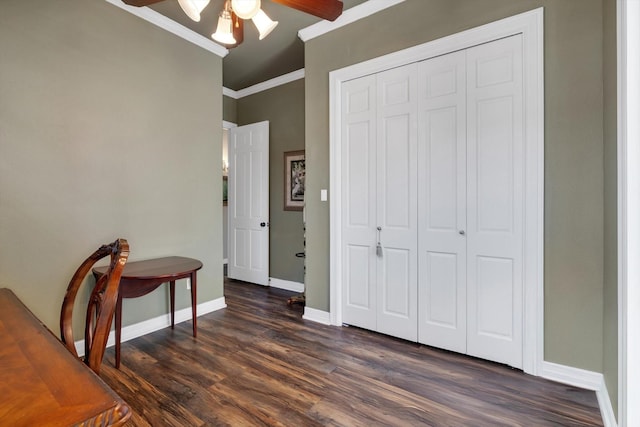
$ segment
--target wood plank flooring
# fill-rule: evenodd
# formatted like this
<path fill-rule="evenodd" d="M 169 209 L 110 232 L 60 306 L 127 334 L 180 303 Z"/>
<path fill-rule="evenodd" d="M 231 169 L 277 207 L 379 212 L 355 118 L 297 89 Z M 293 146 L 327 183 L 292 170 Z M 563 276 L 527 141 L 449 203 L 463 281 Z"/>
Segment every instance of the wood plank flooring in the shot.
<path fill-rule="evenodd" d="M 225 284 L 226 309 L 198 317 L 198 339 L 191 337 L 191 321 L 123 343 L 121 370 L 114 370 L 114 348 L 108 349 L 100 376 L 131 406 L 134 413 L 128 426 L 465 426 L 603 426 L 594 393 L 532 377 L 504 366 L 404 341 L 352 327 L 330 327 L 302 319 L 302 306 L 286 306 L 286 299 L 293 293 L 228 280 Z"/>

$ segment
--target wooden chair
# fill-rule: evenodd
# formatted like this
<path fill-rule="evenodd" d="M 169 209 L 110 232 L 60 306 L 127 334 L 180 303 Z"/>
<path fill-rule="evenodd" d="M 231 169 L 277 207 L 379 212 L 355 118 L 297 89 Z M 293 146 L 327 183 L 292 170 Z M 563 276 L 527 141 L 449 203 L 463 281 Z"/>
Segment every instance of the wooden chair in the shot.
<path fill-rule="evenodd" d="M 85 329 L 85 347 L 84 362 L 98 375 L 104 354 L 115 310 L 121 276 L 129 255 L 129 245 L 125 239 L 119 239 L 112 243 L 102 246 L 86 259 L 76 271 L 69 284 L 63 301 L 60 320 L 61 340 L 72 354 L 78 357 L 75 346 L 72 325 L 73 309 L 77 293 L 95 263 L 106 256 L 110 255 L 110 264 L 106 273 L 97 281 L 89 299 L 86 316 Z"/>

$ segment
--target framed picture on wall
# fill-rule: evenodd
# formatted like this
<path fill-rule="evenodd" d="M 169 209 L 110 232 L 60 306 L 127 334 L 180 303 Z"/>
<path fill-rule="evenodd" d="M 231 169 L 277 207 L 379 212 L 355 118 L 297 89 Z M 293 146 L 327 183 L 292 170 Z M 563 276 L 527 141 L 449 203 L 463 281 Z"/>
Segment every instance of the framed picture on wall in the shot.
<path fill-rule="evenodd" d="M 295 211 L 302 211 L 304 204 L 305 182 L 305 153 L 304 150 L 284 152 L 284 210 Z"/>
<path fill-rule="evenodd" d="M 223 176 L 223 184 L 222 191 L 223 205 L 226 206 L 227 206 L 228 202 L 228 178 L 227 176 Z"/>

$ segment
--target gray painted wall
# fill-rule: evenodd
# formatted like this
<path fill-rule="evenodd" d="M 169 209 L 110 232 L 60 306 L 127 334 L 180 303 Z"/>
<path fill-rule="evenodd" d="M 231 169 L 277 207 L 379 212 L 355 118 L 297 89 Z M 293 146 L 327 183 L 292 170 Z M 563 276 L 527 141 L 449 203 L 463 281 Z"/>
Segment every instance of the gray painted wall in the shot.
<path fill-rule="evenodd" d="M 296 81 L 241 98 L 237 102 L 238 125 L 243 125 L 268 120 L 270 131 L 269 185 L 270 197 L 270 251 L 269 274 L 271 278 L 304 283 L 304 264 L 302 259 L 295 257 L 295 253 L 304 250 L 303 216 L 301 211 L 283 211 L 284 199 L 284 151 L 305 150 L 305 88 L 304 79 Z"/>
<path fill-rule="evenodd" d="M 101 0 L 4 0 L 0 2 L 0 240 L 0 287 L 9 287 L 53 332 L 58 330 L 59 313 L 66 286 L 78 265 L 101 244 L 122 236 L 130 241 L 130 261 L 175 254 L 201 259 L 205 265 L 198 275 L 198 299 L 200 303 L 222 297 L 222 220 L 220 176 L 222 103 L 222 59 Z M 124 301 L 123 323 L 131 324 L 168 312 L 168 291 L 163 288 L 147 296 Z M 177 291 L 177 308 L 190 306 L 187 288 L 180 282 Z"/>
<path fill-rule="evenodd" d="M 323 188 L 329 188 L 329 137 L 328 72 L 542 6 L 545 10 L 545 244 L 545 360 L 598 372 L 603 370 L 603 63 L 602 1 L 598 0 L 482 0 L 408 0 L 385 11 L 307 42 L 305 47 L 306 111 L 307 194 L 316 195 Z M 307 197 L 307 306 L 328 312 L 329 306 L 329 204 L 316 197 Z"/>
<path fill-rule="evenodd" d="M 233 123 L 237 123 L 238 118 L 237 115 L 237 100 L 233 98 L 227 96 L 223 96 L 223 120 Z"/>

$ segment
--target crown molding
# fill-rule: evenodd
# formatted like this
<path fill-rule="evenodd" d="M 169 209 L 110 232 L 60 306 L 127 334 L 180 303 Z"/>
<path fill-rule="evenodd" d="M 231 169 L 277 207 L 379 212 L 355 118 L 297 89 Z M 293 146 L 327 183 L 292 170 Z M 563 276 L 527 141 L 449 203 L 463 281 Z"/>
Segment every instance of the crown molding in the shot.
<path fill-rule="evenodd" d="M 230 97 L 234 99 L 238 99 L 260 92 L 282 85 L 301 79 L 305 77 L 305 69 L 300 69 L 295 71 L 294 71 L 269 80 L 257 84 L 238 91 L 236 91 L 223 87 L 223 95 Z"/>
<path fill-rule="evenodd" d="M 304 42 L 332 31 L 374 14 L 385 9 L 396 5 L 406 0 L 393 0 L 377 1 L 369 0 L 361 4 L 353 7 L 345 11 L 334 22 L 324 20 L 298 31 L 298 37 Z"/>
<path fill-rule="evenodd" d="M 147 7 L 135 7 L 124 4 L 121 0 L 104 0 L 109 3 L 126 11 L 177 36 L 223 58 L 230 52 L 225 48 L 180 24 Z"/>
<path fill-rule="evenodd" d="M 234 90 L 230 89 L 226 87 L 223 87 L 222 94 L 223 92 L 223 96 L 226 96 L 236 100 L 239 99 L 238 92 Z"/>

